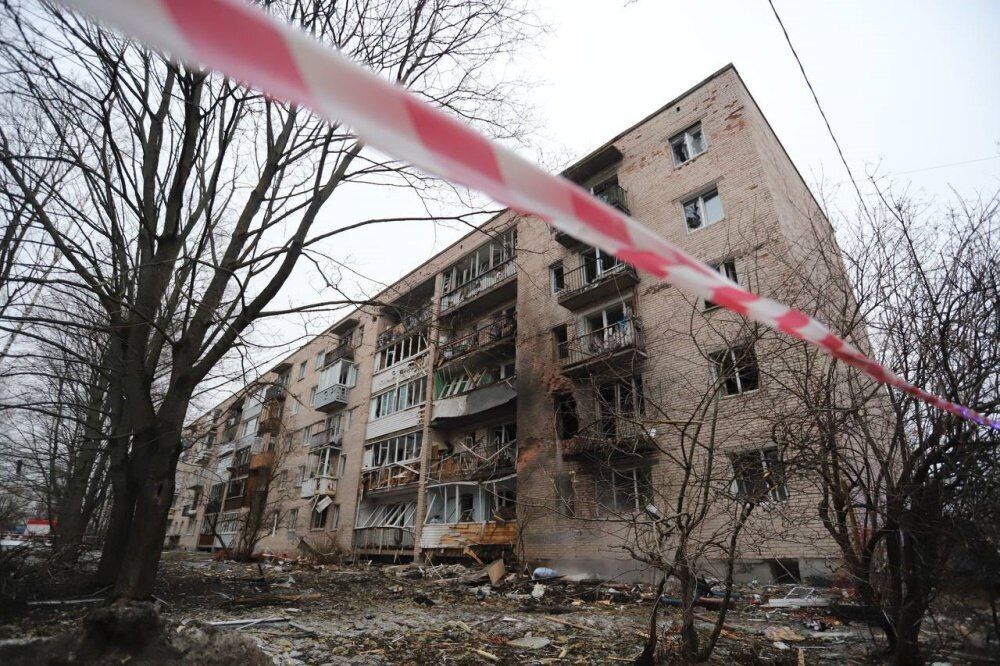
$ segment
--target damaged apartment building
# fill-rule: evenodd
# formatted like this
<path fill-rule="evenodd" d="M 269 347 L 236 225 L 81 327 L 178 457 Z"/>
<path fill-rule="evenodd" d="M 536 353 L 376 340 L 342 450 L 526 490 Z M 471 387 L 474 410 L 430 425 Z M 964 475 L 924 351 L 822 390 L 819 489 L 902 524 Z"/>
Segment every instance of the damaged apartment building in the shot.
<path fill-rule="evenodd" d="M 195 422 L 179 467 L 169 544 L 186 549 L 230 547 L 249 523 L 263 527 L 256 549 L 288 554 L 331 549 L 365 558 L 519 558 L 561 569 L 615 575 L 637 569 L 616 539 L 625 538 L 602 525 L 603 510 L 644 512 L 652 486 L 670 483 L 671 461 L 655 451 L 671 447 L 672 429 L 654 419 L 653 400 L 682 405 L 721 374 L 720 422 L 735 424 L 727 434 L 727 472 L 742 491 L 759 488 L 800 516 L 811 510 L 794 478 L 784 478 L 766 429 L 752 422 L 766 388 L 755 351 L 716 335 L 729 313 L 696 301 L 604 253 L 553 230 L 534 217 L 507 211 L 439 253 L 376 297 L 381 306 L 361 306 L 292 354 L 253 384 Z M 767 279 L 784 273 L 766 262 L 793 252 L 798 240 L 830 226 L 734 67 L 727 66 L 576 163 L 563 174 L 756 292 L 773 292 Z M 747 544 L 743 575 L 766 575 L 775 562 L 806 577 L 835 560 L 835 550 L 814 521 L 788 534 Z M 690 327 L 693 308 L 707 325 Z"/>

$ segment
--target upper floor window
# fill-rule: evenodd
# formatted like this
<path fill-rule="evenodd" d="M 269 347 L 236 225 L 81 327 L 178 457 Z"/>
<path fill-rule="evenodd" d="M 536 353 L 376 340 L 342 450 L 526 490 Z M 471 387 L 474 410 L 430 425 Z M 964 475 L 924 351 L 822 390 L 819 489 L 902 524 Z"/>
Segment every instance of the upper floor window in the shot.
<path fill-rule="evenodd" d="M 494 269 L 512 259 L 515 255 L 517 234 L 515 225 L 496 235 L 495 239 L 483 245 L 456 264 L 445 270 L 443 274 L 443 290 L 445 294 L 457 289 L 466 283 Z"/>
<path fill-rule="evenodd" d="M 783 501 L 789 496 L 785 481 L 784 468 L 779 449 L 772 447 L 734 454 L 731 457 L 734 473 L 734 483 L 737 496 L 746 500 L 760 501 L 769 497 L 776 501 Z"/>
<path fill-rule="evenodd" d="M 734 395 L 749 392 L 755 390 L 759 387 L 759 370 L 752 345 L 746 345 L 717 352 L 710 355 L 716 378 L 720 379 L 724 395 Z"/>
<path fill-rule="evenodd" d="M 550 284 L 552 293 L 559 293 L 565 289 L 565 271 L 562 262 L 558 262 L 550 266 Z"/>
<path fill-rule="evenodd" d="M 718 272 L 728 279 L 734 282 L 738 282 L 735 259 L 728 259 L 719 263 L 710 265 Z M 717 304 L 705 299 L 704 304 L 704 310 L 708 311 L 719 307 Z"/>
<path fill-rule="evenodd" d="M 427 349 L 427 338 L 422 332 L 414 335 L 403 338 L 387 346 L 379 352 L 377 360 L 377 370 L 383 370 L 423 352 Z"/>
<path fill-rule="evenodd" d="M 426 398 L 427 377 L 421 377 L 388 390 L 373 397 L 371 401 L 371 418 L 376 419 L 423 404 Z"/>
<path fill-rule="evenodd" d="M 583 266 L 584 280 L 584 284 L 589 284 L 593 282 L 615 267 L 622 263 L 618 258 L 598 248 L 592 248 L 581 253 L 581 258 Z"/>
<path fill-rule="evenodd" d="M 416 431 L 403 435 L 397 436 L 367 444 L 365 448 L 363 466 L 366 470 L 403 462 L 413 461 L 419 459 L 421 453 L 422 437 L 422 431 Z"/>
<path fill-rule="evenodd" d="M 299 366 L 298 373 L 298 379 L 300 380 L 304 378 L 307 370 L 308 361 L 302 361 Z"/>
<path fill-rule="evenodd" d="M 725 216 L 718 188 L 713 188 L 682 202 L 687 226 L 689 230 L 696 230 L 719 221 Z"/>
<path fill-rule="evenodd" d="M 675 136 L 670 140 L 671 150 L 675 166 L 680 166 L 705 151 L 707 143 L 699 122 Z"/>

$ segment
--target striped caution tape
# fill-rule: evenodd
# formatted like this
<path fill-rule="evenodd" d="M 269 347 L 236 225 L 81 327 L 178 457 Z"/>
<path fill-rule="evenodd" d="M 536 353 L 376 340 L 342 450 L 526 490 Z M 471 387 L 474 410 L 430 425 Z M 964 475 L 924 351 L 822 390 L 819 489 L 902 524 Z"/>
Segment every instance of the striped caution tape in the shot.
<path fill-rule="evenodd" d="M 480 191 L 516 211 L 536 215 L 564 233 L 609 252 L 656 277 L 757 322 L 814 345 L 878 381 L 898 389 L 932 405 L 982 425 L 1000 429 L 1000 423 L 913 386 L 832 333 L 827 327 L 805 314 L 773 300 L 749 292 L 616 209 L 595 198 L 570 181 L 548 173 L 489 140 L 471 128 L 353 62 L 332 48 L 238 0 L 61 0 L 65 4 L 182 61 L 203 65 L 258 88 L 271 96 L 307 107 L 329 119 L 346 123 L 369 145 L 449 180 Z"/>

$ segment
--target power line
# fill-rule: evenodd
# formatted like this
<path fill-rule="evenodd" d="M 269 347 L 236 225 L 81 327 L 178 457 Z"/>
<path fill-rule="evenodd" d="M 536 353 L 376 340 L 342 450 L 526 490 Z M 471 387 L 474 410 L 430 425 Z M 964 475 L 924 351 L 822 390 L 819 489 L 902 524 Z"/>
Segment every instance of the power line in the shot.
<path fill-rule="evenodd" d="M 798 65 L 804 79 L 836 148 L 840 158 L 859 198 L 862 207 L 867 213 L 867 207 L 857 182 L 851 170 L 833 130 L 811 82 L 807 75 L 801 60 L 793 45 L 787 30 L 772 0 L 767 0 L 777 20 L 792 53 Z"/>

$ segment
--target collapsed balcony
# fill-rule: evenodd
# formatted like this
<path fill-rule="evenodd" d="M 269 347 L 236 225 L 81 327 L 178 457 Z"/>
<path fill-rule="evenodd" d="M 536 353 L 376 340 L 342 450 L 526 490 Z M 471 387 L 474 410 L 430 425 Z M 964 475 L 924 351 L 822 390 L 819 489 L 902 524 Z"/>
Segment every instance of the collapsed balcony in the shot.
<path fill-rule="evenodd" d="M 354 550 L 368 554 L 378 554 L 384 552 L 395 552 L 413 549 L 415 542 L 414 519 L 416 511 L 416 499 L 411 499 L 403 501 L 371 503 L 363 500 L 358 512 L 358 523 L 354 530 L 353 539 Z"/>

